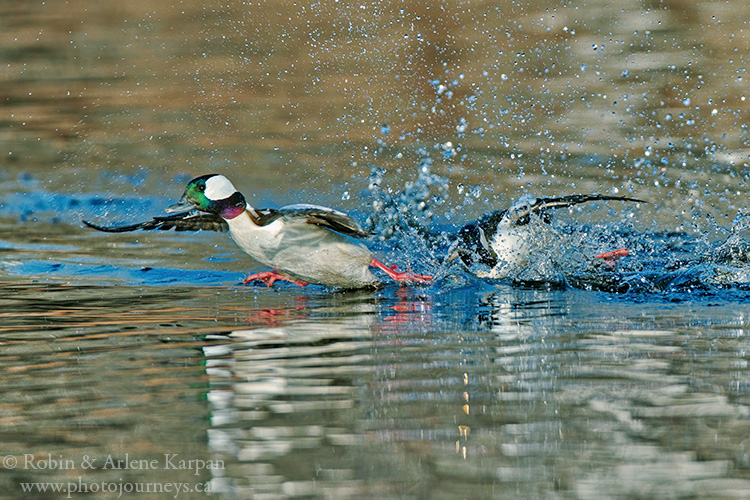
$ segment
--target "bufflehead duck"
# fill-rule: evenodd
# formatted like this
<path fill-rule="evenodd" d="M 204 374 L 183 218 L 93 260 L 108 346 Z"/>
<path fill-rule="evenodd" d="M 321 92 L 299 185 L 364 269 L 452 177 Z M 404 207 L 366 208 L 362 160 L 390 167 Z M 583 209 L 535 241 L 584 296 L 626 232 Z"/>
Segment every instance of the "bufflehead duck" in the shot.
<path fill-rule="evenodd" d="M 539 222 L 549 224 L 551 220 L 550 210 L 567 207 L 593 201 L 610 201 L 645 202 L 634 198 L 609 195 L 584 194 L 560 197 L 544 198 L 524 198 L 508 209 L 485 214 L 477 220 L 462 227 L 458 233 L 458 238 L 449 252 L 448 263 L 458 258 L 469 268 L 479 263 L 490 269 L 478 272 L 479 277 L 498 279 L 505 278 L 526 261 L 534 248 L 537 232 L 544 229 L 537 224 L 533 224 L 535 215 Z M 625 248 L 594 256 L 611 266 L 620 258 L 629 254 Z"/>
<path fill-rule="evenodd" d="M 393 280 L 401 282 L 429 283 L 432 276 L 397 271 L 396 266 L 387 266 L 380 262 L 360 239 L 369 236 L 349 215 L 333 209 L 315 205 L 297 204 L 275 209 L 257 209 L 249 205 L 244 197 L 225 176 L 214 174 L 194 178 L 188 185 L 180 201 L 167 209 L 173 216 L 159 217 L 143 223 L 124 226 L 102 226 L 84 221 L 89 227 L 108 232 L 121 232 L 159 229 L 228 231 L 238 246 L 259 263 L 272 268 L 270 271 L 253 274 L 246 278 L 245 284 L 258 279 L 271 287 L 276 280 L 290 281 L 300 286 L 317 284 L 329 287 L 348 289 L 376 287 L 382 284 L 381 279 L 372 272 L 373 268 L 381 270 Z"/>

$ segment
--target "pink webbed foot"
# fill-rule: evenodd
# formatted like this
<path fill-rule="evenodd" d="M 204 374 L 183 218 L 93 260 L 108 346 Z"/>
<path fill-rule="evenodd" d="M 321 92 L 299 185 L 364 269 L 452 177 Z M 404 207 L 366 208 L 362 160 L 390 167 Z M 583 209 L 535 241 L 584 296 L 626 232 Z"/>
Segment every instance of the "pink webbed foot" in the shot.
<path fill-rule="evenodd" d="M 282 275 L 279 272 L 275 271 L 270 271 L 252 274 L 246 277 L 243 283 L 247 284 L 253 281 L 261 281 L 270 287 L 278 280 L 287 281 L 291 282 L 301 287 L 307 286 L 309 283 L 288 278 Z"/>
<path fill-rule="evenodd" d="M 616 262 L 621 258 L 629 255 L 629 251 L 625 249 L 619 249 L 617 250 L 601 254 L 594 257 L 603 259 L 604 263 L 612 267 L 615 266 Z"/>
<path fill-rule="evenodd" d="M 376 259 L 374 257 L 370 264 L 372 266 L 382 270 L 390 277 L 394 280 L 400 282 L 409 282 L 428 283 L 432 281 L 432 276 L 417 274 L 409 272 L 400 272 L 397 270 L 397 266 L 387 266 Z"/>

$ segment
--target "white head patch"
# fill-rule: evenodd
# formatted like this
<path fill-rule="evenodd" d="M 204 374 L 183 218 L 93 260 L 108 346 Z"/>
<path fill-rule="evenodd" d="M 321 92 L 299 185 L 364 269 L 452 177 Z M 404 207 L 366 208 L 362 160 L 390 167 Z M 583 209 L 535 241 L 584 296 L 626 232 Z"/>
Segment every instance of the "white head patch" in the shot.
<path fill-rule="evenodd" d="M 214 201 L 228 198 L 238 191 L 227 178 L 221 175 L 217 175 L 206 179 L 206 188 L 204 193 L 207 198 Z"/>

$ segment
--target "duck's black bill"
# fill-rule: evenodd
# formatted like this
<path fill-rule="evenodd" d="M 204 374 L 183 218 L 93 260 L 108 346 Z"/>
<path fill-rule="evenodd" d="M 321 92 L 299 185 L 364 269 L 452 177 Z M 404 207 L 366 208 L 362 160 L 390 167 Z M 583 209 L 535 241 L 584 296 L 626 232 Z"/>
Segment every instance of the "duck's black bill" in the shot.
<path fill-rule="evenodd" d="M 187 200 L 186 196 L 183 196 L 178 202 L 166 208 L 165 211 L 168 213 L 173 213 L 190 211 L 196 209 L 195 205 L 191 202 Z"/>

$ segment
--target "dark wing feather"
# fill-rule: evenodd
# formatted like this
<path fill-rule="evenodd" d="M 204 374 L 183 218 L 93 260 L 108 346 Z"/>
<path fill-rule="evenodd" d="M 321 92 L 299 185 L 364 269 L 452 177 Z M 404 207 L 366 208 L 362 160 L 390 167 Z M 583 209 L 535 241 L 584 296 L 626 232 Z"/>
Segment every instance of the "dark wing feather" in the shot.
<path fill-rule="evenodd" d="M 286 221 L 301 220 L 309 224 L 317 225 L 345 235 L 357 238 L 363 238 L 371 235 L 359 226 L 355 220 L 345 213 L 326 207 L 304 204 L 295 204 L 276 209 L 268 209 L 256 211 L 259 216 L 259 225 L 265 225 L 269 224 L 275 220 L 281 218 Z"/>
<path fill-rule="evenodd" d="M 505 211 L 498 217 L 498 212 L 491 214 L 498 218 L 498 223 L 502 216 L 509 215 L 513 224 L 518 225 L 523 225 L 529 223 L 529 216 L 533 213 L 543 214 L 548 209 L 554 209 L 568 207 L 579 204 L 592 201 L 618 201 L 647 203 L 643 200 L 627 197 L 609 195 L 589 194 L 582 194 L 559 197 L 545 198 L 537 198 L 530 204 L 526 206 L 520 206 L 516 209 L 512 209 Z"/>
<path fill-rule="evenodd" d="M 81 221 L 86 225 L 96 230 L 113 233 L 129 232 L 139 230 L 163 230 L 190 231 L 207 230 L 211 231 L 224 232 L 228 231 L 228 225 L 222 218 L 216 215 L 192 211 L 188 211 L 161 217 L 154 217 L 152 220 L 130 225 L 111 225 L 107 226 L 95 224 L 85 220 Z"/>

